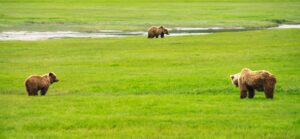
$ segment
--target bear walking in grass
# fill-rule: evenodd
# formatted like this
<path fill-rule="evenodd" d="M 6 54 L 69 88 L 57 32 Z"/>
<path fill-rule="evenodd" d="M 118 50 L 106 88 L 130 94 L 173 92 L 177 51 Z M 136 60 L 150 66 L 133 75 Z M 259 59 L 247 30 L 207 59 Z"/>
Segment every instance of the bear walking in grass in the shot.
<path fill-rule="evenodd" d="M 32 75 L 27 78 L 25 82 L 26 90 L 29 96 L 34 96 L 38 95 L 38 91 L 42 90 L 41 91 L 41 95 L 43 96 L 46 95 L 47 91 L 49 87 L 52 83 L 57 82 L 59 81 L 56 76 L 53 72 L 48 73 L 50 74 L 41 75 L 43 76 L 37 75 Z"/>
<path fill-rule="evenodd" d="M 148 29 L 148 38 L 154 38 L 154 37 L 158 38 L 160 34 L 161 38 L 164 38 L 164 34 L 165 34 L 169 35 L 168 30 L 162 26 L 158 27 L 152 27 Z"/>
<path fill-rule="evenodd" d="M 274 75 L 273 75 L 269 72 L 264 70 L 258 71 L 253 71 L 247 68 L 245 68 L 241 70 L 241 72 L 230 76 L 233 84 L 240 89 L 240 98 L 242 99 L 248 96 L 248 98 L 253 98 L 255 94 L 255 90 L 260 91 L 264 91 L 266 99 L 267 98 L 273 99 L 271 98 L 273 98 L 276 81 L 276 79 Z M 248 91 L 248 95 L 247 93 Z"/>

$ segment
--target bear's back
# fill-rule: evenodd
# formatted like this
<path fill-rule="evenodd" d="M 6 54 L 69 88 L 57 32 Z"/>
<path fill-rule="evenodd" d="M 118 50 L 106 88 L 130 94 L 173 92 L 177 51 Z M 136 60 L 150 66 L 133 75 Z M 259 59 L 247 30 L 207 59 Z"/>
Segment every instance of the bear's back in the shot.
<path fill-rule="evenodd" d="M 265 83 L 272 81 L 270 82 L 276 82 L 274 75 L 273 75 L 268 71 L 264 70 L 254 71 L 249 70 L 251 69 L 246 69 L 241 72 L 241 77 L 247 85 L 253 87 L 253 88 L 258 90 L 259 91 L 263 91 L 264 89 L 263 90 Z"/>
<path fill-rule="evenodd" d="M 156 32 L 158 29 L 158 27 L 155 27 L 153 26 L 149 28 L 148 31 L 149 32 Z"/>
<path fill-rule="evenodd" d="M 48 77 L 37 75 L 33 75 L 29 76 L 26 80 L 25 83 L 28 87 L 28 85 L 31 86 L 35 86 L 39 88 L 40 88 L 49 84 L 47 78 Z"/>

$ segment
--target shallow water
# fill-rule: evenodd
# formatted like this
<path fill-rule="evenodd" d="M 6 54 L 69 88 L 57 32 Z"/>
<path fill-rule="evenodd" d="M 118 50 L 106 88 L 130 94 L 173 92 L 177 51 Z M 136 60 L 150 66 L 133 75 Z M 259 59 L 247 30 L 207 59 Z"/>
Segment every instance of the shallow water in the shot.
<path fill-rule="evenodd" d="M 90 33 L 78 32 L 66 31 L 48 32 L 33 32 L 21 31 L 19 32 L 1 32 L 0 35 L 0 40 L 41 40 L 57 38 L 90 38 L 109 37 L 120 37 L 122 36 L 103 34 L 105 33 Z"/>
<path fill-rule="evenodd" d="M 273 27 L 274 29 L 278 28 L 276 29 L 282 29 L 295 28 L 300 28 L 300 25 L 293 25 L 282 24 L 282 25 L 277 26 L 279 27 Z M 272 29 L 272 28 L 271 27 L 271 29 Z"/>
<path fill-rule="evenodd" d="M 48 39 L 65 38 L 100 38 L 117 37 L 136 36 L 147 36 L 147 32 L 133 32 L 113 31 L 103 31 L 101 30 L 100 32 L 94 33 L 81 32 L 67 31 L 47 32 L 31 32 L 27 31 L 11 32 L 1 32 L 0 35 L 0 40 L 44 40 Z M 176 32 L 170 32 L 170 35 L 167 36 L 179 36 L 198 35 L 206 35 L 211 33 L 188 32 L 180 32 L 174 33 Z"/>
<path fill-rule="evenodd" d="M 137 36 L 147 36 L 147 32 L 143 31 L 127 32 L 120 30 L 98 30 L 100 31 L 94 33 L 84 32 L 65 31 L 47 32 L 32 32 L 28 31 L 6 32 L 0 32 L 0 40 L 44 40 L 48 39 L 65 38 L 94 38 L 115 37 Z M 199 35 L 205 35 L 217 32 L 224 32 L 241 31 L 252 30 L 250 29 L 244 28 L 242 27 L 226 28 L 219 27 L 203 28 L 179 27 L 175 27 L 177 28 L 173 28 L 169 29 L 170 35 L 168 36 L 178 36 Z M 277 27 L 267 28 L 264 29 L 279 29 L 296 28 L 300 28 L 300 25 L 290 25 L 282 24 Z"/>

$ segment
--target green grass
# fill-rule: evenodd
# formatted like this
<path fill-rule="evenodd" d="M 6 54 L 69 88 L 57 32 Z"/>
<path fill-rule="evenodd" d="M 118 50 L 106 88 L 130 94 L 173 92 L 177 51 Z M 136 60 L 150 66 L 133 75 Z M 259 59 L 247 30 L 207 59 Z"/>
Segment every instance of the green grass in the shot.
<path fill-rule="evenodd" d="M 287 95 L 281 95 L 274 100 L 268 100 L 261 98 L 241 101 L 237 96 L 224 95 L 146 95 L 138 96 L 134 95 L 122 96 L 49 96 L 45 97 L 3 96 L 0 101 L 1 105 L 8 108 L 1 108 L 1 120 L 3 124 L 1 128 L 3 134 L 10 138 L 115 138 L 250 138 L 290 138 L 299 138 L 299 126 L 300 122 L 299 115 L 299 97 L 294 97 Z"/>
<path fill-rule="evenodd" d="M 300 138 L 300 39 L 300 29 L 285 29 L 283 30 L 265 30 L 238 32 L 219 33 L 203 36 L 167 37 L 163 39 L 148 39 L 144 36 L 140 37 L 85 39 L 58 39 L 39 41 L 0 41 L 0 138 L 136 138 L 243 138 L 250 139 L 261 138 L 296 139 Z M 205 0 L 146 0 L 137 1 L 106 0 L 0 0 L 0 31 L 56 31 L 60 30 L 83 31 L 96 31 L 105 29 L 130 30 L 145 30 L 151 26 L 163 25 L 167 27 L 206 27 L 210 26 L 231 27 L 241 26 L 246 27 L 266 27 L 286 23 L 293 24 L 300 23 L 300 2 L 296 0 L 221 0 L 217 1 Z M 267 100 L 261 92 L 257 93 L 254 99 L 239 100 L 239 90 L 230 83 L 229 75 L 238 72 L 245 67 L 255 70 L 263 69 L 268 70 L 276 75 L 278 81 L 274 100 Z M 51 71 L 55 72 L 61 81 L 53 84 L 45 97 L 28 97 L 25 92 L 24 81 L 30 74 L 44 74 Z"/>
<path fill-rule="evenodd" d="M 300 95 L 300 72 L 300 29 L 285 29 L 283 30 L 268 30 L 225 33 L 218 33 L 202 36 L 168 37 L 164 39 L 149 39 L 142 37 L 86 39 L 59 39 L 40 41 L 0 41 L 0 133 L 2 137 L 13 138 L 130 138 L 269 138 L 300 138 Z M 230 83 L 229 75 L 240 71 L 244 66 L 254 70 L 263 69 L 269 70 L 276 75 L 278 81 L 274 100 L 265 99 L 263 93 L 257 93 L 254 99 L 239 100 L 239 90 Z M 46 97 L 27 97 L 24 86 L 24 79 L 31 74 L 43 74 L 53 70 L 61 81 L 51 86 Z"/>
<path fill-rule="evenodd" d="M 210 26 L 231 27 L 241 26 L 246 27 L 262 27 L 275 26 L 281 23 L 300 23 L 300 2 L 297 0 L 287 0 L 283 1 L 277 0 L 266 0 L 262 1 L 258 0 L 223 0 L 216 2 L 205 0 L 198 1 L 194 0 L 183 1 L 179 0 L 152 0 L 132 1 L 126 2 L 119 0 L 93 0 L 89 1 L 75 0 L 46 0 L 42 1 L 38 0 L 0 0 L 0 31 L 30 30 L 37 31 L 46 31 L 50 30 L 55 31 L 59 30 L 96 31 L 106 29 L 131 30 L 145 30 L 151 26 L 163 25 L 167 27 L 206 27 Z"/>

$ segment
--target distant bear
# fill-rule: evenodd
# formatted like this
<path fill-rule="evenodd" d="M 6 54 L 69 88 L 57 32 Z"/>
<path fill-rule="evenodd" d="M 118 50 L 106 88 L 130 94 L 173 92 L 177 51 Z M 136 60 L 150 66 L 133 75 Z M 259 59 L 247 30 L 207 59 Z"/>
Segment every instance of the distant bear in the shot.
<path fill-rule="evenodd" d="M 29 96 L 34 96 L 38 95 L 38 91 L 41 90 L 41 94 L 42 96 L 46 95 L 47 91 L 49 87 L 52 83 L 57 82 L 59 81 L 56 76 L 53 72 L 48 73 L 50 74 L 41 75 L 43 76 L 37 75 L 32 75 L 27 78 L 25 82 L 26 89 Z"/>
<path fill-rule="evenodd" d="M 271 98 L 273 98 L 276 81 L 276 79 L 274 75 L 273 75 L 269 72 L 264 70 L 258 71 L 251 71 L 250 69 L 246 68 L 245 68 L 241 70 L 241 72 L 230 76 L 233 84 L 240 89 L 240 98 L 242 99 L 246 97 L 247 97 L 247 91 L 248 93 L 248 98 L 253 98 L 255 94 L 255 90 L 260 91 L 264 91 L 266 99 L 267 98 L 273 99 Z"/>
<path fill-rule="evenodd" d="M 152 27 L 148 29 L 148 38 L 154 38 L 155 36 L 157 39 L 160 34 L 161 38 L 164 38 L 164 34 L 165 34 L 169 35 L 168 30 L 162 26 L 158 27 Z"/>

